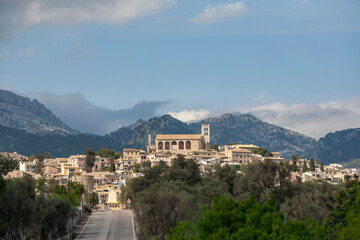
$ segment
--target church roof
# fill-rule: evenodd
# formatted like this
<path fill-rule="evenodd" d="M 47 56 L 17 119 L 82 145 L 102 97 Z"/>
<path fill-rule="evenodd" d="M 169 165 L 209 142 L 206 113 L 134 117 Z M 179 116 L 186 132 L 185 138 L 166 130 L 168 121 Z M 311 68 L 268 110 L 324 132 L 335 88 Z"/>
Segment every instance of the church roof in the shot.
<path fill-rule="evenodd" d="M 156 139 L 159 140 L 201 140 L 203 137 L 203 135 L 199 134 L 158 134 L 157 136 L 156 134 Z"/>

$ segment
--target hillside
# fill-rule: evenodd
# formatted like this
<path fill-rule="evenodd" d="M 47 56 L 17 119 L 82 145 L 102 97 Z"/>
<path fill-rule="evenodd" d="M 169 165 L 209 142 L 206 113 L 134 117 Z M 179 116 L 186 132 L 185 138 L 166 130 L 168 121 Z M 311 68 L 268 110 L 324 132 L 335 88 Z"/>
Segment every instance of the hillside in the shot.
<path fill-rule="evenodd" d="M 31 101 L 29 98 L 23 97 L 8 91 L 0 89 L 0 125 L 2 126 L 25 131 L 31 133 L 41 135 L 51 134 L 62 135 L 76 135 L 80 133 L 72 129 L 65 124 L 48 109 L 42 104 L 35 99 Z"/>
<path fill-rule="evenodd" d="M 236 114 L 224 114 L 220 116 L 208 118 L 196 123 L 192 123 L 189 125 L 192 130 L 197 133 L 201 133 L 201 124 L 206 123 L 210 123 L 211 135 L 210 134 L 211 144 L 215 143 L 221 145 L 235 142 L 243 144 L 252 144 L 266 148 L 271 151 L 277 151 L 282 152 L 285 157 L 289 157 L 293 154 L 301 154 L 316 143 L 316 140 L 302 134 L 274 125 L 265 122 L 249 114 L 244 114 L 240 115 Z"/>
<path fill-rule="evenodd" d="M 54 135 L 39 135 L 28 133 L 23 130 L 19 130 L 6 127 L 0 126 L 0 152 L 17 152 L 29 156 L 34 155 L 39 153 L 50 152 L 53 157 L 67 157 L 74 154 L 84 154 L 86 147 L 89 147 L 96 151 L 103 147 L 109 148 L 118 151 L 122 151 L 123 146 L 119 146 L 113 141 L 111 139 L 99 136 L 91 136 L 82 134 L 62 136 L 53 134 Z"/>
<path fill-rule="evenodd" d="M 308 156 L 312 156 L 323 161 L 325 164 L 332 163 L 347 162 L 352 160 L 360 158 L 360 127 L 355 129 L 348 129 L 327 134 L 325 137 L 321 138 L 307 154 Z"/>
<path fill-rule="evenodd" d="M 97 150 L 103 147 L 107 147 L 119 151 L 126 147 L 146 149 L 149 133 L 154 140 L 156 134 L 188 134 L 201 132 L 201 123 L 211 123 L 211 144 L 223 145 L 230 143 L 254 144 L 266 148 L 271 151 L 277 151 L 282 152 L 284 157 L 288 158 L 293 154 L 315 158 L 321 160 L 325 163 L 338 162 L 347 162 L 360 157 L 360 129 L 349 129 L 328 134 L 318 141 L 299 133 L 274 125 L 265 122 L 249 114 L 226 114 L 216 117 L 211 117 L 198 122 L 188 124 L 180 121 L 169 115 L 153 118 L 146 121 L 141 119 L 131 125 L 123 127 L 105 136 L 100 136 L 88 134 L 82 134 L 75 130 L 71 129 L 42 104 L 37 101 L 26 98 L 4 90 L 0 90 L 0 151 L 17 152 L 27 155 L 36 154 L 40 152 L 49 152 L 56 157 L 64 157 L 74 154 L 83 153 L 87 146 Z"/>
<path fill-rule="evenodd" d="M 123 127 L 107 136 L 114 139 L 119 145 L 127 144 L 136 147 L 146 149 L 148 133 L 154 137 L 156 134 L 179 133 L 201 133 L 201 123 L 211 123 L 211 143 L 223 145 L 235 142 L 247 144 L 253 144 L 267 148 L 272 151 L 281 151 L 287 157 L 295 153 L 303 153 L 306 149 L 315 144 L 316 140 L 301 134 L 264 122 L 253 116 L 248 114 L 244 115 L 225 114 L 218 117 L 205 119 L 199 122 L 187 124 L 180 121 L 168 115 L 160 117 L 153 118 L 147 121 L 141 120 L 130 126 Z"/>
<path fill-rule="evenodd" d="M 135 124 L 128 126 L 123 127 L 114 132 L 113 132 L 106 136 L 114 140 L 119 144 L 124 145 L 130 145 L 134 147 L 146 149 L 148 139 L 148 135 L 151 134 L 154 140 L 156 134 L 168 134 L 172 133 L 174 134 L 178 134 L 182 133 L 187 134 L 194 133 L 187 124 L 178 120 L 174 118 L 169 115 L 164 115 L 164 116 L 152 118 L 147 121 L 142 120 L 138 120 Z"/>

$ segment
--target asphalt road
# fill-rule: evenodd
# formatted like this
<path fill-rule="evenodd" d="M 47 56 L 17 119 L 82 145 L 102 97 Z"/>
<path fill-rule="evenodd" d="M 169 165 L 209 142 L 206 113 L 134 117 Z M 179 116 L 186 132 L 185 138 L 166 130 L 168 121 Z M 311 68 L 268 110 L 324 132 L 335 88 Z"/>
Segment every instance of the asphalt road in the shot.
<path fill-rule="evenodd" d="M 81 234 L 80 233 L 77 239 L 85 240 L 83 239 L 90 240 L 136 240 L 134 231 L 133 226 L 132 214 L 130 210 L 100 210 L 98 211 L 93 211 Z"/>

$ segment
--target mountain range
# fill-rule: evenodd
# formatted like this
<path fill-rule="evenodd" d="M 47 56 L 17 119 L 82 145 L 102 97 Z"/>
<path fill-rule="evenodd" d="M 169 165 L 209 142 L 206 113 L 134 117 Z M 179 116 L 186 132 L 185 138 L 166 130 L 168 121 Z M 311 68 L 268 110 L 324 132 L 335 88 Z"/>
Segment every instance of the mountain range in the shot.
<path fill-rule="evenodd" d="M 36 100 L 31 100 L 8 91 L 0 90 L 0 151 L 17 152 L 26 155 L 36 154 L 40 152 L 49 152 L 55 157 L 66 157 L 72 154 L 82 154 L 87 146 L 97 150 L 104 146 L 118 151 L 128 147 L 146 149 L 149 133 L 154 138 L 156 134 L 201 133 L 201 124 L 210 122 L 210 132 L 211 144 L 223 145 L 231 143 L 253 144 L 274 151 L 282 152 L 284 157 L 288 158 L 293 154 L 298 154 L 299 156 L 314 157 L 327 163 L 334 162 L 346 162 L 356 158 L 360 158 L 360 129 L 349 129 L 329 134 L 318 140 L 304 135 L 263 121 L 249 114 L 226 114 L 216 117 L 212 117 L 191 123 L 185 123 L 167 115 L 153 118 L 146 121 L 141 119 L 131 125 L 122 127 L 112 133 L 102 136 L 84 134 L 70 128 L 41 103 Z"/>
<path fill-rule="evenodd" d="M 72 129 L 64 123 L 57 117 L 47 108 L 42 104 L 35 99 L 31 101 L 29 98 L 23 97 L 8 91 L 0 89 L 0 125 L 7 127 L 21 130 L 25 130 L 26 132 L 40 135 L 53 134 L 65 136 L 68 135 L 76 135 L 80 133 Z"/>

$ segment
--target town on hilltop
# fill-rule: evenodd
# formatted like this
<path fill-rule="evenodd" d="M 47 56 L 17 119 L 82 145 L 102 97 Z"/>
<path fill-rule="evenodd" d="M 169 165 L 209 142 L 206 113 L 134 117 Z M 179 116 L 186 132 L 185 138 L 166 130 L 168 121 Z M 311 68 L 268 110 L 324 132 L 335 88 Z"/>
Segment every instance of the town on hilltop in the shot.
<path fill-rule="evenodd" d="M 41 166 L 42 170 L 38 170 L 39 159 L 22 155 L 16 152 L 12 153 L 4 152 L 0 154 L 4 157 L 19 161 L 19 170 L 9 171 L 5 178 L 18 178 L 29 175 L 36 179 L 44 177 L 48 180 L 52 179 L 61 185 L 67 185 L 69 181 L 79 182 L 85 186 L 85 195 L 95 191 L 99 196 L 99 201 L 104 208 L 115 209 L 128 207 L 120 204 L 121 187 L 125 185 L 129 179 L 143 176 L 141 169 L 155 166 L 162 162 L 170 166 L 173 160 L 182 154 L 185 159 L 194 159 L 202 173 L 214 171 L 215 165 L 229 165 L 241 173 L 241 166 L 267 160 L 278 163 L 282 162 L 291 165 L 294 170 L 291 177 L 293 181 L 325 181 L 336 184 L 355 178 L 359 173 L 359 169 L 347 169 L 338 164 L 322 165 L 321 161 L 310 159 L 298 159 L 295 154 L 291 159 L 283 159 L 281 152 L 271 152 L 259 146 L 247 144 L 230 143 L 224 146 L 210 145 L 210 124 L 202 124 L 201 134 L 157 134 L 153 142 L 152 136 L 148 135 L 148 143 L 147 150 L 127 148 L 123 149 L 123 153 L 116 156 L 109 157 L 102 154 L 94 156 L 94 160 L 90 169 L 86 165 L 87 155 L 72 155 L 67 158 L 57 158 L 45 157 Z"/>

